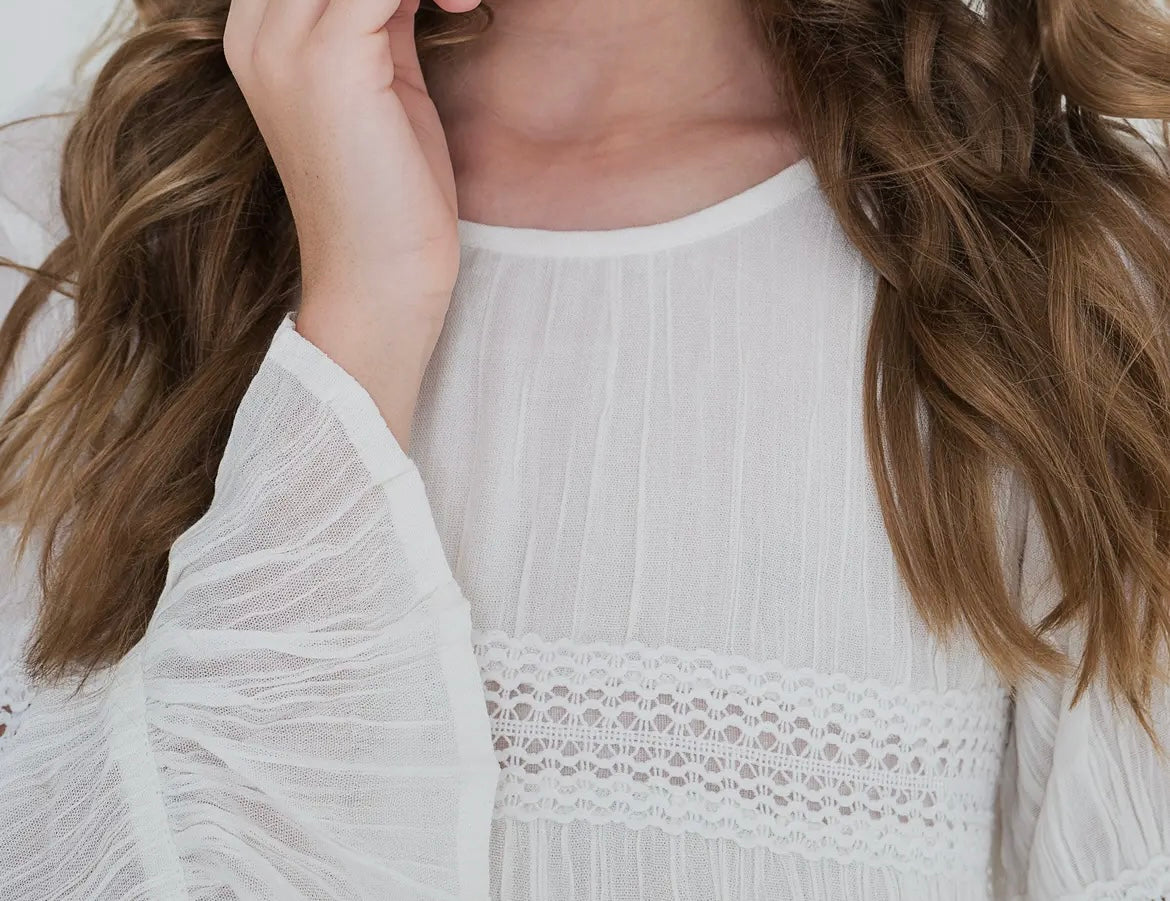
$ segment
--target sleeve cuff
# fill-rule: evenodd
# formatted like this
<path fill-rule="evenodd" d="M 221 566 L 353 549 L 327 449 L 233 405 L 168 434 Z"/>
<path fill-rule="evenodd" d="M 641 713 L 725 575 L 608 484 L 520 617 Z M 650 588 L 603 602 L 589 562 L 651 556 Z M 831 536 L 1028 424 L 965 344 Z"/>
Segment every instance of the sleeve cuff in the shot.
<path fill-rule="evenodd" d="M 372 398 L 360 382 L 316 345 L 295 329 L 295 311 L 289 311 L 282 319 L 274 335 L 268 357 L 294 377 L 306 388 L 333 411 L 352 440 L 362 460 L 379 482 L 386 482 L 415 468 L 413 462 L 405 452 L 386 423 Z"/>
<path fill-rule="evenodd" d="M 1066 896 L 1072 901 L 1115 901 L 1120 898 L 1126 901 L 1142 901 L 1170 897 L 1170 853 L 1151 858 L 1143 867 L 1124 871 L 1116 877 L 1107 881 L 1094 882 L 1075 895 Z"/>

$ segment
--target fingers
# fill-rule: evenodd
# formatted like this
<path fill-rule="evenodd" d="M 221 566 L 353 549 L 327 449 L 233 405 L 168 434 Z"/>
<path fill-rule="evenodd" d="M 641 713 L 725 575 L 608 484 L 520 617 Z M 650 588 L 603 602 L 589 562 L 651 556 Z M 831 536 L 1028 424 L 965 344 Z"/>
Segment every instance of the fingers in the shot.
<path fill-rule="evenodd" d="M 225 29 L 224 40 L 225 55 L 237 79 L 242 75 L 246 78 L 254 68 L 279 68 L 292 51 L 301 46 L 319 20 L 330 0 L 232 0 Z"/>
<path fill-rule="evenodd" d="M 241 66 L 250 56 L 269 0 L 232 0 L 230 5 L 224 33 L 224 52 L 232 71 L 238 72 Z"/>
<path fill-rule="evenodd" d="M 403 6 L 417 9 L 418 0 L 330 0 L 327 8 L 321 17 L 318 27 L 324 39 L 331 40 L 341 37 L 372 34 L 385 27 L 395 13 Z"/>
<path fill-rule="evenodd" d="M 390 20 L 385 27 L 396 74 L 396 79 L 401 78 L 417 87 L 422 87 L 421 68 L 415 36 L 415 15 L 418 5 L 417 0 L 404 0 L 403 4 Z"/>
<path fill-rule="evenodd" d="M 420 0 L 330 0 L 318 26 L 332 37 L 347 34 L 372 34 L 384 28 L 397 12 L 411 18 L 420 5 Z M 436 4 L 448 12 L 467 12 L 477 7 L 481 0 L 435 0 Z"/>
<path fill-rule="evenodd" d="M 411 72 L 419 69 L 413 21 L 421 0 L 231 0 L 224 37 L 224 49 L 229 65 L 237 76 L 257 67 L 277 66 L 292 51 L 303 46 L 310 35 L 320 39 L 320 43 L 337 45 L 335 41 L 364 36 L 376 36 L 385 29 L 390 39 L 390 51 L 397 65 Z M 436 4 L 448 12 L 467 12 L 477 7 L 481 0 L 435 0 Z"/>
<path fill-rule="evenodd" d="M 270 0 L 257 39 L 283 49 L 289 49 L 301 46 L 317 24 L 329 4 L 329 0 Z"/>
<path fill-rule="evenodd" d="M 456 13 L 468 12 L 474 9 L 480 5 L 480 0 L 435 0 L 435 3 L 447 12 Z"/>

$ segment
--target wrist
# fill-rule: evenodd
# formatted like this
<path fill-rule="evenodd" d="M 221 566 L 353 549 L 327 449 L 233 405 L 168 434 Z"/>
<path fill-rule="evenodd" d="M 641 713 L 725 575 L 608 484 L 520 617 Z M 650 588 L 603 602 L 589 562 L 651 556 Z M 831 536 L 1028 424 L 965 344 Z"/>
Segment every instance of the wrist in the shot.
<path fill-rule="evenodd" d="M 409 453 L 410 428 L 421 385 L 437 336 L 437 330 L 425 325 L 404 325 L 390 332 L 371 323 L 364 327 L 338 315 L 323 315 L 319 306 L 298 309 L 294 324 L 295 329 L 350 374 L 368 393 L 404 452 Z"/>

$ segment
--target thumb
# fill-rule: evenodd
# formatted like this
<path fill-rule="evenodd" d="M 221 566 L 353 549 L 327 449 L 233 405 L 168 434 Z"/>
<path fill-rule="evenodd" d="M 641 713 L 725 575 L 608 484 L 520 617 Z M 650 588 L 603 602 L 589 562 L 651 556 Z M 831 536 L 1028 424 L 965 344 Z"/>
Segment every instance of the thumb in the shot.
<path fill-rule="evenodd" d="M 422 90 L 424 89 L 423 81 L 415 36 L 415 16 L 420 6 L 420 0 L 404 0 L 386 24 L 385 29 L 389 39 L 391 55 L 394 63 L 394 78 Z"/>
<path fill-rule="evenodd" d="M 395 66 L 395 79 L 402 78 L 413 87 L 425 91 L 415 36 L 415 16 L 424 2 L 431 6 L 435 6 L 449 13 L 464 13 L 472 11 L 480 5 L 481 0 L 403 0 L 386 25 L 386 30 L 389 37 L 391 53 Z"/>

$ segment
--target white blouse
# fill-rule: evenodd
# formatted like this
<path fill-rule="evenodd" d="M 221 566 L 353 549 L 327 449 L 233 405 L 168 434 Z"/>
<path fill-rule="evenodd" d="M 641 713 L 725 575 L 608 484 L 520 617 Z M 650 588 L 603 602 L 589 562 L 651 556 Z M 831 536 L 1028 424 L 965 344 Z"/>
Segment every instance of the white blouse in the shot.
<path fill-rule="evenodd" d="M 489 899 L 493 901 L 692 901 L 782 899 L 1154 898 L 1170 891 L 1170 768 L 1100 684 L 1070 711 L 1071 684 L 1047 678 L 1009 692 L 964 633 L 944 644 L 927 632 L 899 578 L 865 459 L 859 392 L 876 275 L 845 237 L 806 161 L 728 199 L 667 223 L 607 231 L 564 232 L 460 222 L 464 260 L 444 330 L 424 380 L 407 456 L 360 385 L 284 319 L 236 415 L 210 510 L 175 543 L 157 612 L 135 650 L 85 686 L 30 687 L 19 661 L 38 604 L 31 555 L 0 570 L 0 706 L 10 707 L 0 750 L 0 833 L 6 898 Z M 63 122 L 37 123 L 4 133 L 1 255 L 36 263 L 63 233 L 52 180 Z M 1006 577 L 1035 618 L 1058 598 L 1043 531 L 1020 478 L 1005 471 L 997 481 Z M 71 325 L 71 302 L 56 296 L 25 346 L 5 403 Z M 1 314 L 20 288 L 20 277 L 0 271 Z"/>

